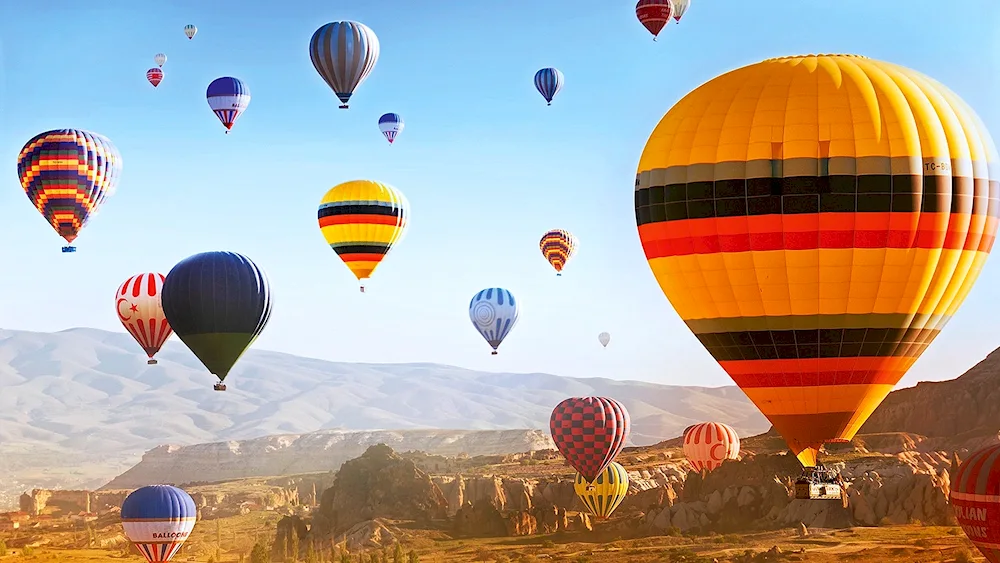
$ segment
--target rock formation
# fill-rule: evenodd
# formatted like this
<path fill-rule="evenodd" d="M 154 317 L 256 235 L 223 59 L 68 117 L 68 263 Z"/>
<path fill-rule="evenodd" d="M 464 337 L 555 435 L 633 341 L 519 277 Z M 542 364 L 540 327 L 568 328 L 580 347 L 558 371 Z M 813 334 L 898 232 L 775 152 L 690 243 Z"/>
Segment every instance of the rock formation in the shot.
<path fill-rule="evenodd" d="M 322 494 L 320 506 L 314 518 L 315 537 L 327 540 L 361 523 L 379 518 L 413 520 L 426 523 L 433 520 L 446 518 L 447 502 L 440 489 L 433 483 L 428 475 L 420 470 L 410 461 L 402 458 L 386 445 L 380 444 L 371 447 L 360 457 L 343 464 L 333 485 Z"/>
<path fill-rule="evenodd" d="M 403 430 L 358 432 L 326 431 L 295 435 L 276 435 L 250 440 L 211 443 L 188 446 L 160 446 L 145 453 L 139 463 L 107 484 L 102 489 L 130 489 L 154 483 L 181 483 L 206 480 L 224 481 L 254 477 L 264 477 L 333 471 L 346 461 L 362 454 L 369 446 L 381 443 L 387 444 L 400 451 L 417 450 L 431 454 L 455 456 L 463 453 L 472 456 L 509 454 L 554 448 L 549 432 L 540 430 L 490 430 L 472 431 L 450 430 Z"/>

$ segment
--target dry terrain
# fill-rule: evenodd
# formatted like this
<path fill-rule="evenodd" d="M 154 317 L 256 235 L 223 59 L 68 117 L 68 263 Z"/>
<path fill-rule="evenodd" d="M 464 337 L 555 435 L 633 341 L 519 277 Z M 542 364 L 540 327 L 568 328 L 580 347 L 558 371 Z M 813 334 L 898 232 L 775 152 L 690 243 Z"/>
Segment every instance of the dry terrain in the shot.
<path fill-rule="evenodd" d="M 518 562 L 555 561 L 582 563 L 612 560 L 632 563 L 663 562 L 708 563 L 715 559 L 736 562 L 747 550 L 759 554 L 777 547 L 782 553 L 774 558 L 760 558 L 756 561 L 807 561 L 811 563 L 855 562 L 906 563 L 984 561 L 956 527 L 897 526 L 829 531 L 815 530 L 801 539 L 794 530 L 739 535 L 667 536 L 622 539 L 611 536 L 598 527 L 592 532 L 554 534 L 527 538 L 453 539 L 444 531 L 411 529 L 406 523 L 398 523 L 409 535 L 403 549 L 416 551 L 421 563 L 466 563 L 472 561 Z M 221 547 L 220 563 L 235 563 L 248 553 L 256 536 L 272 537 L 279 516 L 271 511 L 201 522 L 175 561 L 206 562 Z M 25 555 L 21 547 L 9 547 L 6 556 L 0 556 L 2 562 L 29 561 L 36 563 L 106 563 L 143 560 L 139 555 L 129 555 L 120 547 L 86 548 L 87 532 L 81 531 L 35 529 L 16 533 L 0 533 L 10 546 L 27 540 L 36 545 Z M 117 524 L 97 531 L 98 541 L 113 541 L 121 533 Z M 959 558 L 963 555 L 975 554 L 969 559 Z"/>

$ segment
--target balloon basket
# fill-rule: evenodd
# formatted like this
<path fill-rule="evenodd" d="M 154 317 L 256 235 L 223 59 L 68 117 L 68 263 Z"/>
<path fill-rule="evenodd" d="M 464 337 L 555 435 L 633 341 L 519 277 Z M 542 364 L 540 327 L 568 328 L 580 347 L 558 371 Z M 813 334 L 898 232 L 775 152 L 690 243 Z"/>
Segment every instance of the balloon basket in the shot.
<path fill-rule="evenodd" d="M 339 109 L 349 109 L 349 106 L 346 104 L 339 106 Z"/>
<path fill-rule="evenodd" d="M 71 253 L 76 252 L 76 247 L 72 246 L 65 246 L 61 248 L 62 253 Z"/>
<path fill-rule="evenodd" d="M 361 293 L 365 293 L 365 288 L 364 286 L 360 286 L 360 291 Z"/>
<path fill-rule="evenodd" d="M 498 355 L 498 351 L 495 350 L 491 352 L 491 355 Z"/>
<path fill-rule="evenodd" d="M 547 106 L 551 106 L 551 102 L 549 102 L 548 101 Z"/>
<path fill-rule="evenodd" d="M 557 277 L 561 277 L 561 273 L 557 273 L 556 275 Z"/>
<path fill-rule="evenodd" d="M 150 359 L 147 361 L 147 365 L 157 365 L 158 361 L 154 359 Z"/>
<path fill-rule="evenodd" d="M 226 385 L 221 383 L 218 383 L 214 385 L 214 390 L 217 391 L 226 391 Z"/>

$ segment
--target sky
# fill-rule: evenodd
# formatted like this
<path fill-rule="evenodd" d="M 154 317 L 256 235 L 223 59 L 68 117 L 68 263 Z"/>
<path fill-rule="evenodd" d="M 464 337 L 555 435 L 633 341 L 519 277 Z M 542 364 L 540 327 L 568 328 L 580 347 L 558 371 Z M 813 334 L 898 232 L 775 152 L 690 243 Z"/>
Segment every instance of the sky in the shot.
<path fill-rule="evenodd" d="M 0 327 L 50 332 L 80 326 L 124 332 L 114 311 L 113 293 L 128 276 L 145 271 L 167 272 L 179 260 L 202 251 L 229 250 L 246 254 L 268 273 L 275 301 L 271 320 L 254 347 L 344 362 L 436 362 L 489 371 L 536 372 L 712 387 L 732 383 L 682 323 L 652 277 L 639 243 L 632 200 L 640 151 L 658 121 L 679 98 L 718 74 L 771 57 L 810 53 L 855 53 L 900 64 L 930 75 L 953 89 L 977 111 L 994 135 L 999 135 L 1000 5 L 996 0 L 908 0 L 777 0 L 753 2 L 694 0 L 681 25 L 670 25 L 655 43 L 635 18 L 633 0 L 509 0 L 493 2 L 370 0 L 70 1 L 0 2 L 0 169 L 0 263 Z M 76 254 L 61 254 L 61 240 L 29 203 L 16 177 L 16 154 L 32 135 L 54 128 L 81 128 L 104 134 L 117 146 L 125 161 L 119 189 L 76 239 Z M 371 179 L 397 186 L 411 202 L 410 231 L 379 268 L 361 295 L 354 277 L 325 243 L 316 222 L 316 206 L 329 187 L 353 179 Z M 959 313 L 901 383 L 954 378 L 1000 345 L 996 329 L 1000 264 L 992 260 Z M 362 21 L 378 34 L 382 50 L 377 66 L 344 111 L 310 63 L 307 46 L 316 27 L 344 18 Z M 478 290 L 494 286 L 508 287 L 521 302 L 520 320 L 495 357 L 468 320 L 468 302 Z M 207 105 L 204 89 L 216 76 L 237 76 L 250 87 L 253 99 L 228 136 Z M 537 250 L 540 235 L 553 227 L 573 231 L 581 245 L 560 278 Z M 564 71 L 566 85 L 549 108 L 532 84 L 534 72 L 549 65 Z M 390 110 L 402 114 L 406 127 L 391 147 L 377 129 L 377 118 Z M 164 81 L 154 90 L 144 78 L 158 51 L 167 54 Z M 192 42 L 181 31 L 190 22 L 200 30 Z M 606 350 L 596 340 L 602 330 L 613 336 Z"/>

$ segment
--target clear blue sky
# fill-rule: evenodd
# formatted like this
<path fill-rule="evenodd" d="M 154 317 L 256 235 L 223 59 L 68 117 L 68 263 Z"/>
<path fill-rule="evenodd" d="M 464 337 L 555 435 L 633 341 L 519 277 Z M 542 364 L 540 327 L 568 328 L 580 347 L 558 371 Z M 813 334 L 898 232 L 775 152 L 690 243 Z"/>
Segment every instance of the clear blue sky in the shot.
<path fill-rule="evenodd" d="M 0 280 L 0 327 L 44 331 L 86 326 L 121 331 L 111 297 L 121 280 L 141 270 L 167 272 L 176 261 L 202 250 L 231 250 L 247 254 L 269 273 L 276 297 L 273 316 L 256 347 L 340 361 L 389 362 L 431 361 L 489 370 L 533 371 L 716 386 L 731 382 L 679 320 L 653 279 L 638 242 L 633 209 L 634 173 L 642 147 L 661 116 L 685 93 L 722 72 L 769 57 L 814 52 L 853 52 L 915 68 L 947 84 L 975 108 L 995 135 L 1000 135 L 1000 109 L 997 104 L 1000 3 L 995 0 L 840 0 L 776 0 L 760 2 L 694 0 L 682 24 L 669 26 L 656 44 L 634 17 L 634 0 L 508 0 L 497 2 L 350 0 L 45 1 L 0 3 L 0 161 L 8 171 L 0 176 L 0 259 L 6 266 Z M 78 238 L 76 255 L 60 254 L 61 240 L 32 208 L 16 180 L 16 156 L 25 141 L 43 130 L 66 127 L 92 130 L 110 137 L 125 158 L 120 188 Z M 377 271 L 366 295 L 319 234 L 315 207 L 330 186 L 358 177 L 388 182 L 404 192 L 413 206 L 410 233 Z M 955 377 L 998 345 L 1000 267 L 993 258 L 961 311 L 904 381 Z M 306 45 L 317 26 L 342 18 L 363 21 L 380 37 L 382 57 L 345 112 L 310 64 Z M 467 319 L 467 302 L 477 290 L 494 284 L 511 289 L 522 302 L 521 320 L 495 356 Z M 204 100 L 208 82 L 226 74 L 245 80 L 253 100 L 228 137 Z M 554 227 L 575 232 L 582 245 L 562 278 L 556 278 L 537 250 L 539 235 Z M 563 70 L 567 84 L 549 108 L 531 84 L 536 70 L 549 65 Z M 378 133 L 377 118 L 389 110 L 402 114 L 407 126 L 393 147 Z M 164 81 L 155 91 L 143 77 L 157 51 L 167 53 Z M 596 335 L 605 329 L 613 335 L 609 349 L 600 348 Z M 181 31 L 188 22 L 200 28 L 192 42 Z"/>

